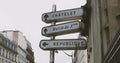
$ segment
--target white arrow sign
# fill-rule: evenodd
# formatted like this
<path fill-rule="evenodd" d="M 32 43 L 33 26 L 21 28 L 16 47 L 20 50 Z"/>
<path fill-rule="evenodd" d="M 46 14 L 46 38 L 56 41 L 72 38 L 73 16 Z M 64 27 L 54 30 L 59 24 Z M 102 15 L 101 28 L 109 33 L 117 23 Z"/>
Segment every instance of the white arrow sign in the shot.
<path fill-rule="evenodd" d="M 60 24 L 53 26 L 51 26 L 43 27 L 41 32 L 43 36 L 45 36 L 49 37 L 55 35 L 55 36 L 60 35 L 72 33 L 78 32 L 83 30 L 84 28 L 84 23 L 78 21 L 74 21 L 72 22 L 71 22 Z"/>
<path fill-rule="evenodd" d="M 63 11 L 50 12 L 42 14 L 42 21 L 44 21 L 46 23 L 50 23 L 54 21 L 55 22 L 57 22 L 69 20 L 81 19 L 83 15 L 83 9 L 81 8 L 76 8 L 74 9 L 62 10 Z"/>
<path fill-rule="evenodd" d="M 39 47 L 40 45 L 40 49 L 41 48 L 44 50 L 82 50 L 86 49 L 87 45 L 87 44 L 86 40 L 82 39 L 60 39 L 62 40 L 58 39 L 60 40 L 43 40 L 41 41 Z"/>

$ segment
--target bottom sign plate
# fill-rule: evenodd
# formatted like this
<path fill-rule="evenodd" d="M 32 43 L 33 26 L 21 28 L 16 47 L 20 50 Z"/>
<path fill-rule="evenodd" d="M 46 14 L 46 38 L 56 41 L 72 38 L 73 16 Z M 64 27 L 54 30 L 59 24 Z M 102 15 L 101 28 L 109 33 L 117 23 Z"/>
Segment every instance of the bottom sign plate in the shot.
<path fill-rule="evenodd" d="M 87 48 L 87 41 L 84 39 L 60 39 L 58 40 L 41 40 L 39 45 L 41 49 L 46 50 L 83 50 Z"/>

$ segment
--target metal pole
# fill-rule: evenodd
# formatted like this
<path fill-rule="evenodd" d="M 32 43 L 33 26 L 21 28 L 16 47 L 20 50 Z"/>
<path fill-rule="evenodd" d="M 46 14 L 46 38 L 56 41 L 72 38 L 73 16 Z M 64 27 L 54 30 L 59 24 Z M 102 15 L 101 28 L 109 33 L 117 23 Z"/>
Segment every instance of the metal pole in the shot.
<path fill-rule="evenodd" d="M 51 50 L 50 53 L 50 63 L 54 63 L 54 50 Z M 56 12 L 56 5 L 53 5 L 52 8 L 52 12 Z M 53 36 L 52 35 L 51 40 L 55 40 L 55 36 Z M 57 23 L 53 22 L 52 21 L 51 25 L 55 25 Z"/>
<path fill-rule="evenodd" d="M 74 63 L 74 55 L 72 51 L 72 63 Z"/>

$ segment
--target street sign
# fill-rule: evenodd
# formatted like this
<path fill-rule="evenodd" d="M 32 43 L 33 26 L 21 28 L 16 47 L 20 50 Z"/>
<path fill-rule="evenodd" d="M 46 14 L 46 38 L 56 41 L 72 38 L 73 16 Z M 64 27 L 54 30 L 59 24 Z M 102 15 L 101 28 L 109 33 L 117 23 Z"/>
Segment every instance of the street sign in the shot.
<path fill-rule="evenodd" d="M 61 39 L 57 40 L 41 40 L 39 45 L 41 49 L 46 50 L 82 50 L 86 49 L 87 45 L 87 41 L 83 39 Z"/>
<path fill-rule="evenodd" d="M 70 20 L 81 19 L 83 15 L 83 8 L 77 8 L 73 9 L 63 10 L 62 11 L 50 12 L 42 14 L 42 21 L 44 21 L 46 23 L 50 23 L 54 21 L 55 22 L 65 21 Z"/>
<path fill-rule="evenodd" d="M 78 32 L 83 30 L 84 28 L 84 23 L 83 23 L 79 21 L 74 21 L 72 22 L 64 23 L 53 26 L 51 26 L 43 27 L 41 32 L 43 36 L 45 36 L 49 37 L 54 35 L 54 36 L 66 34 Z"/>

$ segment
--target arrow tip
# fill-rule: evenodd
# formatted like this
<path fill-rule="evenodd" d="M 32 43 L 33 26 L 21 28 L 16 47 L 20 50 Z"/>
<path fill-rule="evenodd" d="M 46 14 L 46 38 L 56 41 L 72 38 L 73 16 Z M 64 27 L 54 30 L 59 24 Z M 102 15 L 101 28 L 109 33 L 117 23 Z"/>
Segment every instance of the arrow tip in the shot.
<path fill-rule="evenodd" d="M 45 21 L 46 19 L 47 21 L 48 16 L 49 17 L 46 13 L 44 16 Z"/>
<path fill-rule="evenodd" d="M 49 44 L 45 42 L 42 44 L 45 48 L 47 44 L 48 45 Z"/>
<path fill-rule="evenodd" d="M 45 34 L 46 34 L 48 30 L 45 28 L 44 30 Z"/>

